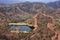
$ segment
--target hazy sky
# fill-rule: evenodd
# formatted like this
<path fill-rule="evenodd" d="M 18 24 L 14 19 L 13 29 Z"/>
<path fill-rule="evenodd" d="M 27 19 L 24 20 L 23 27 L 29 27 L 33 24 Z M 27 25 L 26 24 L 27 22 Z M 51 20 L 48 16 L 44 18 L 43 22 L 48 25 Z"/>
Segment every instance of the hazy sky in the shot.
<path fill-rule="evenodd" d="M 44 3 L 56 1 L 58 0 L 0 0 L 0 3 L 14 3 L 23 2 L 27 1 L 34 2 L 44 2 Z"/>

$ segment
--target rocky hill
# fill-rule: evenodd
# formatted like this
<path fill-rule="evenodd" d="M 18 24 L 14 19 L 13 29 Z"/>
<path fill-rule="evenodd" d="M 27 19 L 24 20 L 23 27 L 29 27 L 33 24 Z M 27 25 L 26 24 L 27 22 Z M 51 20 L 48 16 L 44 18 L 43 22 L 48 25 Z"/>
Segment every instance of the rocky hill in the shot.
<path fill-rule="evenodd" d="M 20 39 L 19 40 L 58 40 L 58 39 L 60 40 L 58 37 L 60 37 L 59 35 L 60 35 L 60 31 L 59 31 L 56 29 L 56 19 L 58 19 L 59 20 L 60 19 L 60 8 L 54 9 L 55 8 L 50 7 L 43 3 L 38 3 L 37 2 L 36 3 L 34 2 L 34 3 L 20 3 L 20 4 L 4 5 L 4 4 L 3 5 L 0 5 L 0 24 L 2 27 L 6 27 L 8 25 L 9 22 L 21 22 L 21 21 L 24 21 L 27 20 L 28 23 L 35 25 L 35 28 L 31 34 L 23 36 L 20 35 L 16 37 L 20 37 Z M 2 30 L 2 32 L 0 32 L 2 34 L 0 38 L 2 37 L 2 39 L 4 39 L 4 40 L 8 39 L 8 40 L 15 40 L 16 39 L 17 40 L 18 38 L 17 39 L 15 38 L 16 36 L 13 33 L 10 33 L 10 31 L 7 32 L 7 30 L 4 31 L 3 29 L 1 29 Z M 7 33 L 6 35 L 5 33 Z M 12 34 L 12 36 L 10 36 Z M 9 35 L 8 37 L 7 35 Z M 5 36 L 6 38 L 4 38 Z M 57 26 L 58 26 L 58 25 Z M 9 34 L 10 33 L 10 34 Z M 3 34 L 4 34 L 4 35 Z M 17 35 L 17 34 L 16 34 Z M 13 35 L 14 35 L 14 36 Z M 13 36 L 13 37 L 12 37 Z"/>
<path fill-rule="evenodd" d="M 55 8 L 60 8 L 60 0 L 57 1 L 48 3 L 46 4 L 49 6 Z"/>
<path fill-rule="evenodd" d="M 26 20 L 32 16 L 32 15 L 27 12 L 24 11 L 19 8 L 19 6 L 16 6 L 15 4 L 13 5 L 0 5 L 0 25 L 5 25 L 3 26 L 7 25 L 4 23 L 13 22 L 21 22 L 25 20 Z"/>
<path fill-rule="evenodd" d="M 1 23 L 0 21 L 0 27 L 2 25 L 6 26 L 8 24 L 6 23 L 13 22 L 21 22 L 26 20 L 32 17 L 33 17 L 33 14 L 34 16 L 37 12 L 37 10 L 41 9 L 43 6 L 43 9 L 46 5 L 43 3 L 33 2 L 35 3 L 23 3 L 13 4 L 7 5 L 9 4 L 5 5 L 7 4 L 0 4 L 0 19 Z"/>
<path fill-rule="evenodd" d="M 53 26 L 55 26 L 55 24 L 52 18 L 51 18 L 51 16 L 48 16 L 49 15 L 43 14 L 41 12 L 38 12 L 38 13 L 37 12 L 35 16 L 31 18 L 30 20 L 28 20 L 28 23 L 29 21 L 33 24 L 38 26 L 35 26 L 35 28 L 31 34 L 27 35 L 25 37 L 24 36 L 23 37 L 20 35 L 20 36 L 17 36 L 18 38 L 16 38 L 16 40 L 19 39 L 19 40 L 52 40 L 52 38 L 55 35 L 55 32 L 53 30 L 55 29 L 53 29 Z M 17 34 L 15 36 L 13 36 L 13 33 L 7 32 L 7 31 L 4 31 L 4 35 L 3 34 L 2 32 L 3 32 L 3 31 L 1 32 L 0 33 L 2 33 L 2 35 L 1 35 L 2 37 L 0 37 L 1 38 L 6 40 L 7 39 L 7 40 L 10 40 L 11 39 L 11 40 L 15 40 L 15 37 Z M 49 23 L 52 24 L 52 26 L 50 25 L 48 26 Z M 35 23 L 32 22 L 34 20 Z M 9 36 L 5 36 L 9 34 Z M 7 38 L 4 38 L 4 36 Z M 32 21 L 30 21 L 31 19 Z M 7 34 L 5 34 L 7 32 Z M 12 36 L 14 37 L 12 38 Z M 51 28 L 52 28 L 52 29 Z M 9 34 L 10 33 L 10 34 Z M 12 35 L 11 35 L 12 34 Z M 11 36 L 10 35 L 11 35 Z M 20 38 L 20 39 L 19 39 Z"/>

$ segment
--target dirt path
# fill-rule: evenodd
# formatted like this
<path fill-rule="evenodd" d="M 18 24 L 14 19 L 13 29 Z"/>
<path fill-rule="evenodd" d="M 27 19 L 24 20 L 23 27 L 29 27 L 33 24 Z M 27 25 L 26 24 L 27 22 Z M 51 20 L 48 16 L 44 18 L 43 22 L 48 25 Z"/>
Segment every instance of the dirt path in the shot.
<path fill-rule="evenodd" d="M 38 23 L 37 16 L 40 14 L 36 14 L 33 18 L 34 18 L 34 23 L 35 21 L 34 26 L 35 27 L 34 32 L 36 30 L 38 26 L 37 21 Z"/>

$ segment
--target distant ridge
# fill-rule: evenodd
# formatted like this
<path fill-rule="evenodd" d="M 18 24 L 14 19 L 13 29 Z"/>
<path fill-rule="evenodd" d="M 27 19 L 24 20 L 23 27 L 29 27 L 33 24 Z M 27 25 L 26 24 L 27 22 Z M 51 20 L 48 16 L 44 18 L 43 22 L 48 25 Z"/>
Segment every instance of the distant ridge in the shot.
<path fill-rule="evenodd" d="M 60 0 L 58 1 L 47 3 L 48 6 L 55 8 L 60 8 Z"/>

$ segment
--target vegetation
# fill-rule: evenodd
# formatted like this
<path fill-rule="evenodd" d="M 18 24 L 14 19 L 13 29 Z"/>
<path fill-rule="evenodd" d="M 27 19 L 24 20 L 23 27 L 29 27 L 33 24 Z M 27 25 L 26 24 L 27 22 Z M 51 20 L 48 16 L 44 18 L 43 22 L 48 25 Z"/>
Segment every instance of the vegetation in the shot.
<path fill-rule="evenodd" d="M 57 26 L 57 30 L 60 30 L 60 26 Z"/>

